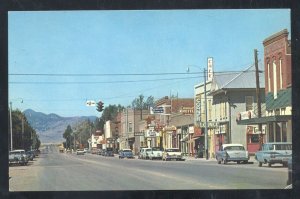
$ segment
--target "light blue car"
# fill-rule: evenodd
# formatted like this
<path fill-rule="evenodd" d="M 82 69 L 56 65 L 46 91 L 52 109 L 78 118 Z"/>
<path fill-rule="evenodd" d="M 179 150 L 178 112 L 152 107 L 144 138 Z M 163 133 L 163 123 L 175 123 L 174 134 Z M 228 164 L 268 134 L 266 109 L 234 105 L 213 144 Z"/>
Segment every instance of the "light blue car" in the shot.
<path fill-rule="evenodd" d="M 268 164 L 269 168 L 270 166 L 271 168 L 272 164 L 279 163 L 284 165 L 282 166 L 287 166 L 288 159 L 289 160 L 292 156 L 292 143 L 290 142 L 270 142 L 262 145 L 262 149 L 255 154 L 255 158 L 258 162 L 258 166 L 261 167 L 263 163 L 264 164 Z"/>

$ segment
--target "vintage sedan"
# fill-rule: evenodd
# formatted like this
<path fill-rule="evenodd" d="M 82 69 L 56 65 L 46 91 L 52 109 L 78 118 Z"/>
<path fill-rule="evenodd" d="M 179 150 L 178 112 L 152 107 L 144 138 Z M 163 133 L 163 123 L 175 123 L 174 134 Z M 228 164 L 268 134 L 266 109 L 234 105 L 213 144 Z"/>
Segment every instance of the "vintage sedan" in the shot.
<path fill-rule="evenodd" d="M 123 149 L 119 151 L 119 159 L 124 159 L 125 158 L 130 159 L 134 159 L 134 157 L 133 153 L 131 149 Z"/>
<path fill-rule="evenodd" d="M 171 160 L 177 160 L 175 161 L 179 160 L 183 161 L 186 159 L 184 159 L 182 154 L 178 148 L 166 148 L 163 153 L 162 158 L 162 160 L 166 161 Z"/>
<path fill-rule="evenodd" d="M 163 152 L 161 148 L 157 147 L 152 147 L 150 152 L 149 153 L 149 158 L 150 160 L 159 159 L 161 160 L 162 158 L 162 154 Z"/>
<path fill-rule="evenodd" d="M 287 166 L 288 162 L 289 159 L 292 158 L 292 143 L 290 142 L 270 142 L 262 145 L 262 147 L 260 151 L 256 152 L 255 157 L 255 158 L 258 162 L 258 166 L 261 167 L 263 163 L 264 164 L 268 164 L 269 167 L 271 167 L 273 163 L 274 164 L 278 163 L 284 165 L 282 166 Z"/>
<path fill-rule="evenodd" d="M 25 152 L 25 150 L 21 149 L 19 150 L 14 150 L 9 152 L 9 165 L 14 164 L 25 165 L 23 166 L 27 165 L 28 161 L 28 157 Z"/>
<path fill-rule="evenodd" d="M 246 163 L 248 163 L 249 158 L 249 154 L 247 150 L 245 150 L 244 146 L 241 144 L 223 144 L 220 150 L 216 152 L 216 159 L 219 165 L 222 161 L 225 164 L 227 164 L 227 162 L 237 162 L 237 164 L 240 164 L 241 162 Z"/>

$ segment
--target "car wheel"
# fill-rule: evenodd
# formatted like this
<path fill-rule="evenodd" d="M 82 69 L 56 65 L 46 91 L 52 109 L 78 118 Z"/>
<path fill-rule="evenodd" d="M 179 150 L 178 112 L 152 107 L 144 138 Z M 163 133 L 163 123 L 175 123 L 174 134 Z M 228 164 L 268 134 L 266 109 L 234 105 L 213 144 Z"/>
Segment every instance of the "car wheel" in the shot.
<path fill-rule="evenodd" d="M 258 165 L 260 167 L 262 167 L 262 162 L 259 162 Z"/>
<path fill-rule="evenodd" d="M 223 164 L 227 164 L 227 160 L 225 159 L 223 159 Z"/>
<path fill-rule="evenodd" d="M 240 164 L 240 161 L 237 161 L 237 164 Z"/>
<path fill-rule="evenodd" d="M 273 165 L 270 163 L 268 163 L 268 167 L 271 167 Z"/>
<path fill-rule="evenodd" d="M 245 162 L 244 160 L 244 164 L 248 164 L 248 163 L 247 159 Z"/>

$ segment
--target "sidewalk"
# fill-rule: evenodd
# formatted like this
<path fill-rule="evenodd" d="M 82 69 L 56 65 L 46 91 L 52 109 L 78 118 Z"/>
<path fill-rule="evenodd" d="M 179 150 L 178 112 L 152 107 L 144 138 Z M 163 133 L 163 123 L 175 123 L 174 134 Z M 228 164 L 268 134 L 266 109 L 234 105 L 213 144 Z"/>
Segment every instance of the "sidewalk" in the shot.
<path fill-rule="evenodd" d="M 192 156 L 184 156 L 184 158 L 186 161 L 216 161 L 216 159 L 214 158 L 210 158 L 207 160 L 206 160 L 205 156 L 204 158 L 196 158 Z M 256 161 L 254 156 L 250 156 L 249 163 L 255 163 Z"/>

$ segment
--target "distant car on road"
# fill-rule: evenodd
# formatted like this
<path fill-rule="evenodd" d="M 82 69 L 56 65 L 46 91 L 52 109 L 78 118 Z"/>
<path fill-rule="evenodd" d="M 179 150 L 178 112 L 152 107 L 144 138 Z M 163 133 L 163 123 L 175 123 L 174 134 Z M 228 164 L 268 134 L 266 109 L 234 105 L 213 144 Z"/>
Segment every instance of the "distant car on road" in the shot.
<path fill-rule="evenodd" d="M 149 153 L 149 159 L 151 160 L 156 159 L 160 159 L 161 161 L 162 157 L 162 154 L 163 152 L 161 148 L 159 147 L 152 147 L 150 152 Z"/>
<path fill-rule="evenodd" d="M 179 160 L 183 161 L 186 159 L 184 159 L 182 154 L 179 149 L 180 148 L 166 148 L 164 151 L 162 156 L 162 160 L 166 161 L 173 160 Z"/>
<path fill-rule="evenodd" d="M 130 159 L 134 159 L 134 157 L 133 153 L 131 149 L 123 149 L 119 151 L 119 159 L 127 158 Z"/>
<path fill-rule="evenodd" d="M 227 164 L 227 162 L 237 162 L 237 164 L 240 164 L 241 162 L 246 163 L 248 163 L 249 158 L 249 154 L 247 150 L 245 150 L 244 146 L 241 144 L 223 144 L 220 150 L 216 152 L 216 159 L 219 165 L 222 161 L 225 164 Z"/>
<path fill-rule="evenodd" d="M 83 149 L 77 149 L 76 154 L 79 155 L 84 155 L 85 153 Z"/>
<path fill-rule="evenodd" d="M 263 163 L 264 164 L 268 164 L 269 168 L 270 166 L 271 168 L 272 164 L 279 163 L 283 165 L 284 166 L 288 166 L 288 161 L 291 157 L 292 159 L 292 143 L 290 142 L 270 142 L 262 145 L 262 149 L 255 154 L 255 158 L 258 162 L 258 166 L 261 167 Z"/>

